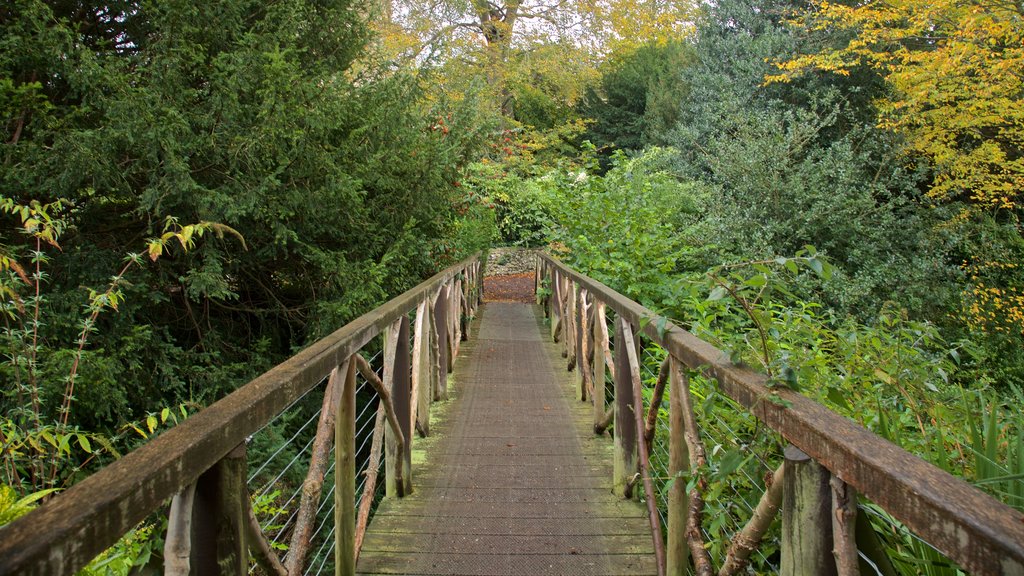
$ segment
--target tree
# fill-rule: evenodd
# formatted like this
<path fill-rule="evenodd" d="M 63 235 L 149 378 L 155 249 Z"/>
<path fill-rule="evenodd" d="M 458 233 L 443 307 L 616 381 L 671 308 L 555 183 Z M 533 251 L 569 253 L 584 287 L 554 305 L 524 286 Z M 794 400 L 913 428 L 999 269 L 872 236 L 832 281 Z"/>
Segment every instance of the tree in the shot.
<path fill-rule="evenodd" d="M 117 314 L 100 317 L 97 335 L 89 340 L 76 392 L 82 426 L 115 428 L 123 418 L 184 400 L 208 401 L 250 378 L 299 347 L 405 289 L 471 248 L 454 237 L 467 217 L 459 214 L 461 167 L 477 154 L 492 126 L 478 116 L 472 92 L 458 102 L 438 97 L 428 100 L 416 78 L 407 73 L 355 76 L 368 33 L 359 2 L 307 0 L 122 3 L 15 1 L 0 10 L 0 114 L 4 145 L 0 149 L 0 196 L 25 205 L 30 199 L 71 201 L 61 252 L 52 255 L 41 347 L 54 394 L 72 356 L 62 343 L 72 341 L 80 316 L 81 286 L 103 287 L 129 247 L 159 233 L 168 215 L 186 222 L 214 221 L 240 231 L 249 249 L 213 237 L 183 257 L 155 263 L 134 275 Z M 0 217 L 0 245 L 21 245 L 9 217 Z"/>
<path fill-rule="evenodd" d="M 592 120 L 584 136 L 598 147 L 606 161 L 615 149 L 638 151 L 650 144 L 659 144 L 679 119 L 679 104 L 685 97 L 687 86 L 685 75 L 694 58 L 692 46 L 680 41 L 654 42 L 644 44 L 630 50 L 613 54 L 601 67 L 602 74 L 598 86 L 589 89 L 577 108 L 581 115 Z"/>
<path fill-rule="evenodd" d="M 391 57 L 405 62 L 446 63 L 457 60 L 470 64 L 469 74 L 483 76 L 506 116 L 513 112 L 512 91 L 509 84 L 517 75 L 515 65 L 531 59 L 522 56 L 542 50 L 545 44 L 558 44 L 562 49 L 561 61 L 577 69 L 580 61 L 592 67 L 598 58 L 613 49 L 632 46 L 654 39 L 663 41 L 681 36 L 685 32 L 695 5 L 687 0 L 607 0 L 599 2 L 585 2 L 573 0 L 444 0 L 428 3 L 417 0 L 393 0 L 385 2 L 384 44 L 392 49 Z"/>
<path fill-rule="evenodd" d="M 1024 61 L 1024 12 L 1018 3 L 944 0 L 925 3 L 910 0 L 852 5 L 819 1 L 800 20 L 805 30 L 841 32 L 849 38 L 845 43 L 780 63 L 781 73 L 771 77 L 783 81 L 813 68 L 847 76 L 852 68 L 867 65 L 881 71 L 893 92 L 880 99 L 880 126 L 904 134 L 911 152 L 927 158 L 936 169 L 936 179 L 928 194 L 941 201 L 960 199 L 979 210 L 1017 210 L 1024 187 L 1024 101 L 1021 96 Z"/>

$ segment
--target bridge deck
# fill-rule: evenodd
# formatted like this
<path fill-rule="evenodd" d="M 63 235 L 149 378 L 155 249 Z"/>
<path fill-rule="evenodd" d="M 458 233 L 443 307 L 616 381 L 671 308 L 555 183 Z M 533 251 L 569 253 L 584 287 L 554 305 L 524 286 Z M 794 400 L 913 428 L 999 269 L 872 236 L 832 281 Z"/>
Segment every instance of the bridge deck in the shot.
<path fill-rule="evenodd" d="M 450 389 L 453 398 L 432 412 L 431 437 L 414 442 L 414 492 L 409 498 L 385 500 L 368 529 L 357 568 L 358 574 L 507 575 L 640 575 L 656 573 L 650 529 L 642 506 L 611 495 L 611 440 L 592 435 L 591 409 L 574 397 L 570 377 L 555 345 L 543 341 L 537 308 L 526 304 L 486 303 L 473 339 L 463 345 Z"/>

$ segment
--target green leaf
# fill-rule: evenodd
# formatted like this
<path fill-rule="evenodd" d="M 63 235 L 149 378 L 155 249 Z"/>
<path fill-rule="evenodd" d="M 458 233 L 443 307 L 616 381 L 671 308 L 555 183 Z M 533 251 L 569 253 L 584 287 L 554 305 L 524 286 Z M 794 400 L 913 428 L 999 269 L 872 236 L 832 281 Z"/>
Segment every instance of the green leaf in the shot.
<path fill-rule="evenodd" d="M 808 264 L 811 269 L 821 277 L 824 273 L 824 267 L 822 263 L 819 259 L 815 258 L 808 259 Z"/>
<path fill-rule="evenodd" d="M 721 459 L 718 469 L 714 475 L 714 480 L 719 480 L 727 476 L 739 468 L 745 461 L 742 453 L 737 450 L 729 450 Z"/>
<path fill-rule="evenodd" d="M 655 325 L 658 336 L 660 339 L 664 339 L 666 331 L 668 319 L 664 316 L 660 316 L 658 320 Z"/>
<path fill-rule="evenodd" d="M 81 448 L 86 452 L 91 454 L 92 452 L 91 444 L 89 440 L 86 435 L 82 434 L 77 435 L 78 442 Z"/>
<path fill-rule="evenodd" d="M 745 285 L 750 287 L 759 288 L 767 284 L 768 282 L 767 276 L 763 274 L 759 274 L 746 279 L 744 282 Z"/>
<path fill-rule="evenodd" d="M 160 418 L 162 423 L 166 423 L 167 420 L 170 414 L 170 409 L 165 407 L 161 412 Z"/>
<path fill-rule="evenodd" d="M 707 301 L 715 301 L 723 299 L 724 297 L 728 295 L 728 290 L 724 287 L 720 286 L 716 286 L 710 293 L 708 297 L 707 296 Z"/>
<path fill-rule="evenodd" d="M 826 395 L 828 400 L 834 404 L 849 411 L 850 407 L 844 395 L 837 388 L 829 388 Z"/>
<path fill-rule="evenodd" d="M 147 427 L 149 432 L 152 434 L 157 426 L 157 419 L 155 415 L 149 415 L 146 420 Z"/>

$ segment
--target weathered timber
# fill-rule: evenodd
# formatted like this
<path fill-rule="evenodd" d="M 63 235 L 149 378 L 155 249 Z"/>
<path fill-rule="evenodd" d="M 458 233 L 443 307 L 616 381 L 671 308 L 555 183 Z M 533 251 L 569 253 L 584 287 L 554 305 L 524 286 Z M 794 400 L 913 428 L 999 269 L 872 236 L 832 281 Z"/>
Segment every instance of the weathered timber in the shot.
<path fill-rule="evenodd" d="M 425 298 L 417 308 L 413 340 L 414 340 L 412 355 L 412 398 L 410 403 L 414 408 L 414 419 L 416 428 L 423 437 L 429 435 L 429 410 L 432 393 L 430 389 L 431 377 L 430 330 L 428 314 L 429 301 Z"/>
<path fill-rule="evenodd" d="M 396 417 L 402 428 L 401 433 L 406 442 L 399 453 L 403 462 L 401 472 L 398 476 L 403 486 L 400 492 L 402 496 L 412 492 L 412 472 L 411 453 L 413 441 L 412 430 L 411 382 L 409 321 L 408 316 L 403 316 L 399 321 L 399 328 L 396 340 L 396 354 L 393 366 L 392 397 Z"/>
<path fill-rule="evenodd" d="M 335 443 L 335 489 L 334 493 L 335 505 L 335 576 L 355 576 L 355 533 L 356 455 L 355 437 L 356 431 L 356 369 L 355 362 L 348 361 L 346 368 L 343 386 L 337 407 Z"/>
<path fill-rule="evenodd" d="M 833 540 L 832 536 L 830 472 L 794 446 L 788 446 L 784 449 L 786 472 L 783 479 L 782 530 L 780 572 L 781 576 L 801 576 L 809 574 L 824 576 L 836 576 L 836 564 L 832 554 Z"/>
<path fill-rule="evenodd" d="M 335 418 L 342 385 L 340 381 L 347 372 L 347 366 L 332 369 L 325 392 L 312 449 L 310 463 L 304 484 L 291 540 L 286 566 L 287 571 L 294 576 L 302 573 L 312 534 L 317 510 L 319 504 L 335 432 Z"/>
<path fill-rule="evenodd" d="M 710 555 L 704 542 L 702 528 L 702 520 L 704 504 L 703 494 L 708 484 L 703 472 L 707 464 L 705 449 L 701 440 L 689 386 L 689 379 L 686 373 L 680 370 L 677 375 L 681 382 L 679 389 L 683 426 L 683 437 L 686 443 L 691 475 L 696 477 L 697 481 L 688 494 L 688 506 L 686 528 L 686 537 L 697 576 L 712 576 L 713 570 Z"/>
<path fill-rule="evenodd" d="M 379 475 L 379 466 L 383 442 L 385 421 L 386 417 L 383 406 L 379 406 L 376 414 L 370 453 L 368 460 L 369 464 L 365 473 L 365 484 L 361 495 L 357 514 L 354 547 L 354 553 L 357 561 L 368 524 L 369 516 L 373 502 Z"/>
<path fill-rule="evenodd" d="M 569 275 L 632 324 L 642 327 L 642 332 L 692 369 L 699 369 L 717 380 L 723 393 L 750 410 L 757 418 L 831 471 L 972 574 L 1024 574 L 1024 515 L 975 488 L 870 432 L 858 424 L 791 390 L 767 387 L 765 376 L 730 363 L 727 354 L 597 281 L 576 272 L 550 256 L 540 254 L 550 270 Z M 777 396 L 782 402 L 766 401 L 772 395 Z"/>
<path fill-rule="evenodd" d="M 665 387 L 668 380 L 669 367 L 670 363 L 670 356 L 666 356 L 660 366 L 658 375 L 654 389 L 652 393 L 652 399 L 647 414 L 643 436 L 647 447 L 647 452 L 649 455 L 654 442 L 659 411 L 662 403 Z"/>
<path fill-rule="evenodd" d="M 251 505 L 247 505 L 246 537 L 250 552 L 257 565 L 262 569 L 264 574 L 271 576 L 288 576 L 288 572 L 267 540 L 253 509 Z M 252 502 L 247 493 L 245 502 Z"/>
<path fill-rule="evenodd" d="M 644 438 L 644 427 L 642 385 L 637 347 L 633 340 L 632 329 L 629 325 L 624 325 L 621 343 L 627 353 L 628 362 L 635 406 L 633 421 L 638 444 L 639 466 L 644 489 L 653 543 L 659 576 L 665 576 L 665 553 L 659 514 L 657 507 L 657 498 L 650 473 L 649 451 Z"/>
<path fill-rule="evenodd" d="M 380 307 L 363 315 L 170 430 L 82 481 L 29 514 L 6 526 L 0 544 L 0 574 L 50 575 L 74 573 L 180 491 L 319 382 L 333 369 L 375 337 L 398 317 L 408 312 L 424 297 L 457 273 L 477 257 L 473 257 L 445 270 Z"/>
<path fill-rule="evenodd" d="M 719 572 L 719 576 L 733 576 L 743 573 L 749 562 L 749 557 L 760 545 L 762 539 L 777 514 L 782 502 L 783 483 L 785 471 L 785 462 L 765 478 L 766 489 L 747 524 L 733 537 L 724 562 Z"/>
<path fill-rule="evenodd" d="M 430 361 L 430 380 L 429 393 L 431 396 L 431 402 L 441 400 L 441 390 L 442 380 L 445 376 L 442 371 L 442 366 L 443 358 L 441 353 L 440 326 L 438 320 L 438 309 L 441 304 L 439 295 L 435 295 L 434 300 L 428 300 L 429 347 Z"/>
<path fill-rule="evenodd" d="M 598 431 L 598 425 L 602 423 L 605 415 L 606 393 L 606 381 L 605 377 L 606 367 L 603 354 L 598 351 L 607 346 L 607 326 L 605 314 L 605 305 L 595 297 L 593 303 L 595 310 L 595 319 L 593 329 L 594 354 L 592 364 L 592 374 L 593 390 L 592 394 L 593 408 L 593 421 L 595 433 L 601 435 L 608 426 L 603 427 Z"/>
<path fill-rule="evenodd" d="M 410 419 L 409 408 L 408 337 L 408 319 L 403 317 L 396 320 L 385 336 L 383 388 L 376 390 L 385 409 L 389 426 L 385 432 L 385 451 L 386 495 L 390 497 L 403 497 L 411 487 L 410 476 L 406 467 L 410 465 L 410 459 L 405 457 L 407 453 L 411 454 L 409 428 Z"/>
<path fill-rule="evenodd" d="M 435 338 L 438 348 L 437 381 L 437 387 L 434 394 L 434 400 L 443 400 L 447 398 L 447 375 L 450 371 L 451 361 L 448 343 L 450 339 L 448 329 L 449 325 L 448 320 L 448 289 L 446 285 L 442 285 L 437 294 L 435 300 L 433 318 L 436 330 Z"/>
<path fill-rule="evenodd" d="M 567 297 L 565 306 L 566 328 L 565 346 L 563 355 L 567 360 L 566 369 L 572 371 L 576 365 L 577 341 L 577 304 L 579 288 L 577 284 L 568 280 Z"/>
<path fill-rule="evenodd" d="M 192 538 L 190 561 L 192 572 L 196 574 L 218 574 L 226 576 L 245 576 L 248 569 L 248 549 L 246 541 L 249 502 L 247 498 L 245 446 L 243 442 L 212 468 L 198 478 L 192 510 Z"/>
<path fill-rule="evenodd" d="M 192 523 L 193 507 L 196 487 L 194 483 L 188 486 L 180 493 L 173 497 L 168 517 L 168 527 L 165 540 L 164 551 L 164 576 L 189 576 L 191 572 L 191 565 L 190 561 L 191 553 Z"/>
<path fill-rule="evenodd" d="M 507 303 L 486 303 L 458 361 L 450 401 L 434 405 L 432 436 L 416 443 L 416 491 L 405 499 L 384 499 L 371 521 L 359 559 L 358 572 L 364 574 L 532 576 L 586 574 L 652 576 L 656 571 L 649 527 L 641 505 L 610 494 L 611 441 L 590 434 L 591 407 L 578 402 L 572 376 L 565 373 L 558 345 L 542 341 L 543 329 L 532 306 Z"/>
<path fill-rule="evenodd" d="M 833 554 L 835 558 L 837 576 L 859 576 L 859 561 L 855 531 L 857 508 L 857 500 L 855 491 L 836 476 L 832 475 L 830 479 L 830 484 L 832 495 L 832 514 Z"/>
<path fill-rule="evenodd" d="M 616 362 L 619 368 L 614 381 L 614 452 L 613 493 L 626 498 L 632 497 L 631 482 L 637 468 L 637 441 L 636 428 L 630 424 L 635 418 L 636 403 L 633 392 L 632 380 L 629 368 L 629 358 L 627 347 L 624 343 L 625 331 L 631 329 L 624 318 L 620 317 L 616 320 L 615 345 Z"/>
<path fill-rule="evenodd" d="M 684 431 L 682 389 L 687 383 L 682 377 L 678 361 L 669 355 L 670 365 L 669 402 L 669 464 L 668 471 L 669 477 L 675 479 L 668 491 L 667 502 L 667 532 L 666 573 L 670 576 L 684 576 L 688 570 L 688 548 L 686 544 L 686 530 L 688 511 L 685 484 L 681 479 L 688 468 L 688 455 L 687 444 L 683 439 Z"/>

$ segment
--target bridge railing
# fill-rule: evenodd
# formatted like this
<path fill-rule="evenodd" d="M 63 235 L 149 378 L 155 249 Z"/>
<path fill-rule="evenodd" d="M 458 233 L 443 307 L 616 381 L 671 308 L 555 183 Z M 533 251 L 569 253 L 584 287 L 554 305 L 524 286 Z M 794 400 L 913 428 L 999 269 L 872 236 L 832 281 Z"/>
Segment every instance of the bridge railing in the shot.
<path fill-rule="evenodd" d="M 593 403 L 595 432 L 600 434 L 613 425 L 614 446 L 613 491 L 627 498 L 642 489 L 648 508 L 660 574 L 686 575 L 691 557 L 696 574 L 741 574 L 778 511 L 782 509 L 781 547 L 777 557 L 781 574 L 857 574 L 858 563 L 886 575 L 894 572 L 874 532 L 856 521 L 858 494 L 871 503 L 866 509 L 889 517 L 972 574 L 1024 574 L 1024 515 L 955 477 L 796 392 L 769 386 L 765 376 L 730 363 L 728 355 L 601 283 L 571 269 L 553 257 L 540 254 L 537 273 L 538 302 L 545 305 L 553 339 L 563 344 L 569 370 L 575 369 L 580 398 Z M 701 519 L 709 458 L 702 439 L 707 437 L 698 420 L 689 374 L 711 378 L 730 400 L 787 441 L 782 464 L 775 468 L 763 459 L 758 465 L 766 478 L 747 478 L 761 490 L 760 501 L 747 502 L 749 523 L 734 530 L 720 570 L 712 568 L 706 531 Z M 667 402 L 668 431 L 656 429 L 660 413 Z M 659 446 L 651 446 L 658 439 L 668 440 Z M 660 490 L 653 480 L 663 479 Z"/>
<path fill-rule="evenodd" d="M 483 295 L 479 254 L 449 268 L 345 326 L 12 523 L 0 529 L 0 574 L 58 575 L 75 573 L 154 513 L 167 510 L 168 522 L 163 558 L 165 574 L 248 574 L 258 563 L 267 574 L 352 574 L 373 504 L 382 459 L 385 472 L 385 493 L 400 497 L 413 491 L 411 456 L 414 430 L 428 434 L 430 402 L 447 396 L 447 376 Z M 248 462 L 247 443 L 260 443 L 261 460 Z M 262 519 L 253 511 L 253 501 L 262 509 Z M 268 439 L 283 430 L 288 438 Z M 367 360 L 362 351 L 378 350 Z"/>

